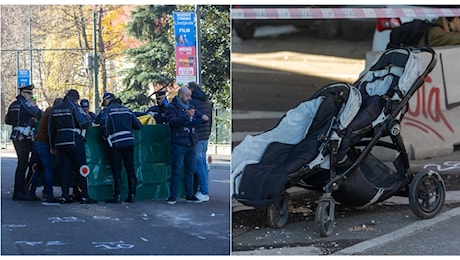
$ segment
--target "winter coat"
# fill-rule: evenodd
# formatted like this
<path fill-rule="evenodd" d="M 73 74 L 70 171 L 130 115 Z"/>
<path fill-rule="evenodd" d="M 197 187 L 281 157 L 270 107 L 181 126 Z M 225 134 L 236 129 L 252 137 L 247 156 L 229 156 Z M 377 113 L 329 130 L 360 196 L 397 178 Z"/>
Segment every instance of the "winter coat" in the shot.
<path fill-rule="evenodd" d="M 181 107 L 178 101 L 178 96 L 176 96 L 166 108 L 166 116 L 168 120 L 170 126 L 171 136 L 171 143 L 191 147 L 195 146 L 198 141 L 198 134 L 195 126 L 202 124 L 204 122 L 201 118 L 203 114 L 197 110 L 191 119 L 187 114 L 186 109 Z M 190 108 L 194 108 L 192 105 Z"/>
<path fill-rule="evenodd" d="M 197 110 L 206 115 L 209 117 L 209 120 L 204 122 L 201 124 L 197 126 L 198 136 L 199 141 L 203 140 L 208 140 L 211 132 L 212 120 L 212 105 L 211 105 L 207 96 L 204 92 L 200 87 L 195 87 L 193 91 L 192 92 L 192 98 L 191 103 Z"/>
<path fill-rule="evenodd" d="M 5 117 L 5 123 L 13 126 L 12 132 L 10 136 L 11 141 L 17 139 L 21 140 L 25 138 L 32 139 L 34 132 L 35 123 L 33 118 L 39 119 L 43 116 L 43 111 L 26 100 L 22 95 L 18 95 L 13 103 L 9 107 L 7 113 Z"/>
<path fill-rule="evenodd" d="M 49 120 L 48 133 L 51 147 L 57 147 L 76 146 L 86 141 L 86 131 L 91 126 L 91 122 L 88 118 L 86 114 L 79 105 L 77 105 L 71 97 L 66 97 L 64 102 L 54 107 L 51 112 Z"/>
<path fill-rule="evenodd" d="M 443 28 L 442 18 L 438 18 L 433 22 L 440 26 L 435 26 L 429 29 L 428 34 L 428 45 L 431 47 L 441 46 L 456 45 L 460 44 L 460 32 L 446 32 Z M 419 42 L 419 46 L 424 46 L 425 44 L 425 37 L 422 37 Z"/>
<path fill-rule="evenodd" d="M 132 146 L 135 144 L 134 139 L 134 135 L 132 129 L 137 130 L 141 129 L 142 125 L 139 120 L 131 110 L 114 100 L 112 100 L 107 107 L 104 108 L 97 116 L 94 123 L 100 125 L 102 130 L 104 139 L 107 140 L 110 147 L 121 147 Z"/>

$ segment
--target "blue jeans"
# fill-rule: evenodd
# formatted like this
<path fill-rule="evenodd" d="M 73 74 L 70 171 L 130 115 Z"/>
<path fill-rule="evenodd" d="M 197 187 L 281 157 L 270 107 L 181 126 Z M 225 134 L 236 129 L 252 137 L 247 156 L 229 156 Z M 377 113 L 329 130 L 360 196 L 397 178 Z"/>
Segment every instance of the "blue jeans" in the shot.
<path fill-rule="evenodd" d="M 194 190 L 193 186 L 194 182 L 194 175 L 196 168 L 196 156 L 195 147 L 190 147 L 176 144 L 172 144 L 171 148 L 172 150 L 172 169 L 170 185 L 170 196 L 177 198 L 178 188 L 182 171 L 185 166 L 185 174 L 184 178 L 185 186 L 185 190 L 186 196 L 194 196 Z"/>
<path fill-rule="evenodd" d="M 200 140 L 196 145 L 196 154 L 197 160 L 196 171 L 198 179 L 198 191 L 205 195 L 208 195 L 208 171 L 207 160 L 206 155 L 208 147 L 208 140 Z"/>
<path fill-rule="evenodd" d="M 54 167 L 53 156 L 50 152 L 50 148 L 47 142 L 43 142 L 35 141 L 33 147 L 35 153 L 37 154 L 42 167 L 41 168 L 43 171 L 45 175 L 45 193 L 48 199 L 49 198 L 53 197 L 53 185 Z M 37 176 L 38 178 L 38 174 L 34 174 Z"/>

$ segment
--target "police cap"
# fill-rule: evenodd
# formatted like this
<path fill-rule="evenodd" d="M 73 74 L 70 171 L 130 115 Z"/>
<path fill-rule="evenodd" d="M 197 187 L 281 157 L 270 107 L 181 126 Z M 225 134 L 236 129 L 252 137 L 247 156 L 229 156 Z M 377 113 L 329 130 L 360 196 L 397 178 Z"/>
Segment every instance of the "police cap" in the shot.
<path fill-rule="evenodd" d="M 80 102 L 80 106 L 83 108 L 89 108 L 89 101 L 86 99 L 82 99 Z"/>
<path fill-rule="evenodd" d="M 32 84 L 28 85 L 22 86 L 24 85 L 22 85 L 17 88 L 21 91 L 25 91 L 30 92 L 33 90 L 34 86 L 35 85 Z"/>

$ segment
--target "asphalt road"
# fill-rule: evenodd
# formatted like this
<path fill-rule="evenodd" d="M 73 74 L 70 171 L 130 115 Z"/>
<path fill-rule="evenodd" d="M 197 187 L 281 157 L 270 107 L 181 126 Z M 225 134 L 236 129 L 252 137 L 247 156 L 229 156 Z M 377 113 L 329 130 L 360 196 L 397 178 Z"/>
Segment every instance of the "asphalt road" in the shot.
<path fill-rule="evenodd" d="M 1 255 L 230 255 L 230 209 L 229 186 L 229 170 L 228 163 L 220 167 L 211 167 L 209 176 L 210 180 L 210 201 L 199 204 L 193 204 L 180 200 L 174 205 L 169 205 L 163 200 L 146 200 L 133 203 L 110 204 L 102 202 L 96 204 L 84 205 L 76 203 L 71 204 L 46 206 L 39 201 L 12 201 L 12 192 L 14 173 L 17 161 L 15 157 L 5 157 L 2 150 L 1 165 Z M 60 189 L 55 186 L 55 194 L 60 195 Z"/>
<path fill-rule="evenodd" d="M 259 29 L 263 31 L 253 40 L 241 41 L 236 37 L 232 37 L 232 142 L 233 146 L 241 142 L 245 135 L 259 133 L 273 128 L 285 112 L 308 98 L 320 88 L 337 81 L 354 82 L 358 77 L 360 72 L 364 70 L 366 53 L 371 50 L 371 33 L 364 40 L 354 41 L 343 39 L 324 40 L 307 30 L 295 30 L 289 27 L 268 27 Z"/>

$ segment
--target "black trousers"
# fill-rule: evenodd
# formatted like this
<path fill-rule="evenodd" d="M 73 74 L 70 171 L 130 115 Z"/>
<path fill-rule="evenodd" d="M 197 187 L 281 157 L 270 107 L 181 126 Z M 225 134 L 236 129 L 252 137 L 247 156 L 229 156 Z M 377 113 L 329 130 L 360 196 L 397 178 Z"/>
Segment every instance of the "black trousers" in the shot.
<path fill-rule="evenodd" d="M 82 141 L 75 146 L 64 146 L 58 147 L 59 156 L 60 158 L 59 163 L 61 175 L 61 179 L 62 197 L 67 198 L 69 197 L 69 178 L 73 177 L 71 172 L 74 172 L 76 181 L 78 186 L 81 190 L 81 195 L 85 198 L 89 198 L 88 191 L 88 187 L 87 178 L 82 176 L 80 173 L 81 166 L 86 165 L 86 157 L 85 146 Z"/>
<path fill-rule="evenodd" d="M 108 153 L 112 171 L 113 181 L 113 190 L 114 195 L 121 195 L 120 185 L 121 187 L 121 179 L 122 163 L 124 164 L 125 168 L 128 178 L 129 194 L 135 194 L 136 190 L 137 180 L 135 172 L 134 161 L 134 146 L 128 146 L 124 147 L 111 147 L 108 149 Z"/>
<path fill-rule="evenodd" d="M 33 144 L 31 140 L 27 139 L 20 140 L 16 139 L 17 140 L 12 140 L 17 156 L 18 161 L 17 166 L 15 173 L 15 177 L 14 190 L 13 196 L 16 194 L 26 195 L 26 172 L 29 166 L 29 162 L 30 158 L 32 152 Z"/>

